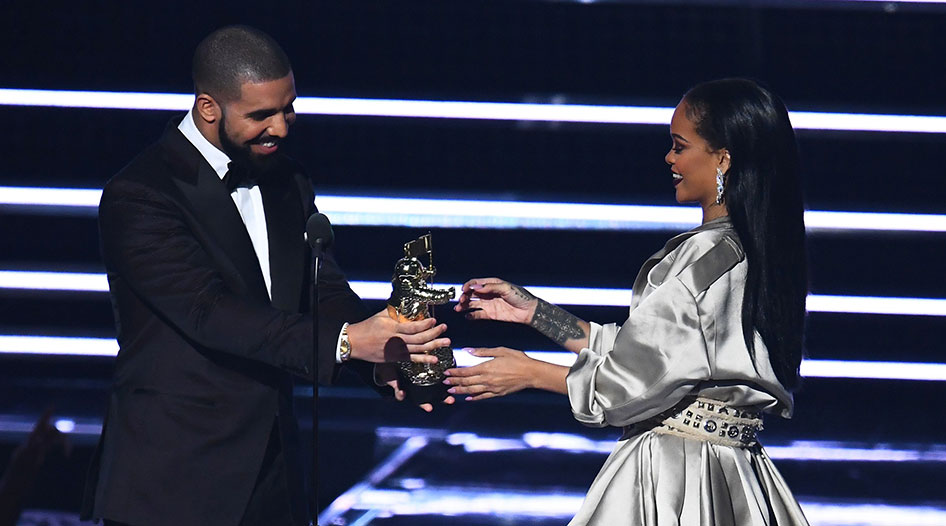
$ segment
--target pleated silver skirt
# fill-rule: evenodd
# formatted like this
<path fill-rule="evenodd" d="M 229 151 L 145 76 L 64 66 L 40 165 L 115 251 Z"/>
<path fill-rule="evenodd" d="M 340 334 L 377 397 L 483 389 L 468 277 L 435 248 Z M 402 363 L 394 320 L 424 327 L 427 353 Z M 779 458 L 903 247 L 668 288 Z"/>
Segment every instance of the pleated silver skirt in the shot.
<path fill-rule="evenodd" d="M 800 506 L 771 460 L 760 445 L 749 449 L 717 445 L 699 440 L 642 430 L 625 436 L 617 444 L 592 484 L 578 513 L 568 526 L 647 526 L 696 525 L 703 526 L 808 525 Z"/>

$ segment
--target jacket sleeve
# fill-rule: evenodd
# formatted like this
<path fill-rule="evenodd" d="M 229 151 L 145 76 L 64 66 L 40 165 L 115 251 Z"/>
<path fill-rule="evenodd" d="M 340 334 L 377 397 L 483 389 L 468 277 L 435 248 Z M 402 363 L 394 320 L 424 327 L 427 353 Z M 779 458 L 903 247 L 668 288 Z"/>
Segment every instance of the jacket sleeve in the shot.
<path fill-rule="evenodd" d="M 236 293 L 229 288 L 212 258 L 198 241 L 177 205 L 157 189 L 137 182 L 113 180 L 104 190 L 99 210 L 99 222 L 103 255 L 110 282 L 121 281 L 158 316 L 197 346 L 228 353 L 264 363 L 312 380 L 312 325 L 310 316 L 285 312 L 267 304 Z"/>
<path fill-rule="evenodd" d="M 319 275 L 319 383 L 330 384 L 336 379 L 339 368 L 336 359 L 338 340 L 343 324 L 361 322 L 371 314 L 363 301 L 354 293 L 334 255 L 334 250 L 331 246 L 324 255 Z M 306 218 L 319 211 L 314 203 L 314 192 L 310 181 L 299 165 L 295 165 L 295 182 L 298 188 Z M 374 368 L 372 364 L 355 360 L 344 365 L 353 370 L 367 385 L 384 395 L 388 395 L 390 390 L 378 388 L 374 381 Z M 307 276 L 303 310 L 309 311 L 311 276 Z"/>

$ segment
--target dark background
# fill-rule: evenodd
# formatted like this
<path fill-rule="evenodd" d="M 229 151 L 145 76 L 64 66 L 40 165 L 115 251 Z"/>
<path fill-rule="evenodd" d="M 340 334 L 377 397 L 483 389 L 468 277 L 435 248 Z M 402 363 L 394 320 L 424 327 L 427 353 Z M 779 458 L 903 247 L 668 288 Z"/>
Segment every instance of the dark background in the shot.
<path fill-rule="evenodd" d="M 431 99 L 673 106 L 695 82 L 729 76 L 747 76 L 766 83 L 792 110 L 944 115 L 946 12 L 943 8 L 831 2 L 702 2 L 402 1 L 351 1 L 329 2 L 7 2 L 0 6 L 0 87 L 189 93 L 189 62 L 194 47 L 209 31 L 231 23 L 249 23 L 274 35 L 292 59 L 299 96 Z M 671 142 L 664 126 L 301 116 L 292 131 L 290 151 L 309 168 L 323 193 L 674 205 L 669 172 L 662 159 Z M 797 131 L 809 209 L 942 213 L 945 194 L 944 134 L 801 131 Z M 479 275 L 498 275 L 519 283 L 630 288 L 639 266 L 671 233 L 445 229 L 437 232 L 439 280 L 456 283 Z M 0 111 L 5 129 L 0 146 L 0 186 L 51 186 L 97 188 L 161 133 L 174 112 L 45 108 L 3 106 Z M 323 505 L 364 475 L 373 463 L 373 429 L 381 424 L 512 433 L 545 428 L 611 438 L 615 430 L 592 431 L 572 422 L 564 398 L 524 392 L 504 400 L 459 406 L 428 417 L 411 408 L 382 401 L 347 379 L 341 387 L 324 390 L 323 444 L 334 444 L 325 462 Z M 936 426 L 913 425 L 930 419 L 924 404 L 944 396 L 942 382 L 809 379 L 797 394 L 798 414 L 790 424 L 768 419 L 766 436 L 775 441 L 796 438 L 924 443 L 944 441 Z M 818 233 L 809 237 L 813 293 L 946 298 L 942 269 L 943 234 Z M 0 356 L 1 415 L 35 416 L 50 401 L 59 413 L 93 419 L 102 417 L 112 359 Z M 807 347 L 811 358 L 942 362 L 943 317 L 811 314 Z M 0 208 L 0 266 L 6 269 L 100 271 L 95 218 Z M 110 337 L 114 334 L 107 295 L 0 290 L 1 333 Z M 424 232 L 415 228 L 336 227 L 338 258 L 353 280 L 387 280 L 402 243 Z M 89 449 L 87 443 L 45 475 L 31 505 L 74 510 Z M 500 345 L 549 350 L 550 343 L 517 328 L 469 324 L 441 310 L 456 345 Z M 783 466 L 796 493 L 813 496 L 863 495 L 862 471 L 797 470 Z M 906 501 L 918 495 L 900 471 L 880 475 L 879 496 Z M 579 316 L 602 322 L 621 322 L 625 308 L 573 308 Z M 824 488 L 824 471 L 847 484 Z M 4 434 L 6 452 L 23 436 Z"/>

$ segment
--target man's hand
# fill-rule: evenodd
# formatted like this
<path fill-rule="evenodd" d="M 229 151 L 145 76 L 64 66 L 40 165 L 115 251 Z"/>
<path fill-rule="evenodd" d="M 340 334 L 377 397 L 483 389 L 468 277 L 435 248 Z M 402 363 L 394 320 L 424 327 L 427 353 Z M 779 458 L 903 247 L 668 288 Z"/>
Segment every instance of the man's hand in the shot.
<path fill-rule="evenodd" d="M 396 400 L 403 401 L 406 397 L 406 393 L 398 388 L 396 369 L 396 365 L 392 363 L 384 363 L 375 365 L 375 378 L 377 383 L 381 384 L 385 384 L 389 386 L 393 389 Z M 433 411 L 433 405 L 428 403 L 418 405 L 420 408 L 428 413 Z M 449 395 L 443 400 L 442 404 L 450 405 L 455 402 L 455 398 Z"/>
<path fill-rule="evenodd" d="M 451 339 L 441 336 L 446 330 L 446 324 L 436 324 L 436 320 L 432 318 L 410 322 L 399 322 L 391 318 L 385 309 L 363 321 L 348 325 L 348 332 L 352 358 L 377 363 L 411 360 L 415 362 L 432 364 L 437 362 L 437 357 L 423 353 L 442 347 L 450 347 Z"/>

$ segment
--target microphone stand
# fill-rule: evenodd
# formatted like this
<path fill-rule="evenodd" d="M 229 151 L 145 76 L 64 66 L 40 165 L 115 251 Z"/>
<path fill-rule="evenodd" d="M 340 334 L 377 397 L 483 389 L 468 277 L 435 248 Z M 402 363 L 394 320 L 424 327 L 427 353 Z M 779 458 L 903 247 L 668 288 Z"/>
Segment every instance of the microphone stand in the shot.
<path fill-rule="evenodd" d="M 318 482 L 319 477 L 318 464 L 318 455 L 319 451 L 318 444 L 319 433 L 318 424 L 318 411 L 319 391 L 318 387 L 319 375 L 319 358 L 318 354 L 319 338 L 319 288 L 318 281 L 319 273 L 322 262 L 322 254 L 323 250 L 322 239 L 316 239 L 313 245 L 313 254 L 314 262 L 312 270 L 312 281 L 310 285 L 310 311 L 312 318 L 312 351 L 313 391 L 311 412 L 312 420 L 312 462 L 313 512 L 314 524 L 318 526 L 319 505 Z"/>
<path fill-rule="evenodd" d="M 313 261 L 312 276 L 310 287 L 310 311 L 312 318 L 312 364 L 313 380 L 312 387 L 313 391 L 311 412 L 312 416 L 312 499 L 314 524 L 318 526 L 319 505 L 318 484 L 319 473 L 318 464 L 318 437 L 319 433 L 318 424 L 318 414 L 319 392 L 318 388 L 319 368 L 319 274 L 325 249 L 329 248 L 335 239 L 328 217 L 316 211 L 308 219 L 306 225 L 306 239 L 312 250 Z"/>

